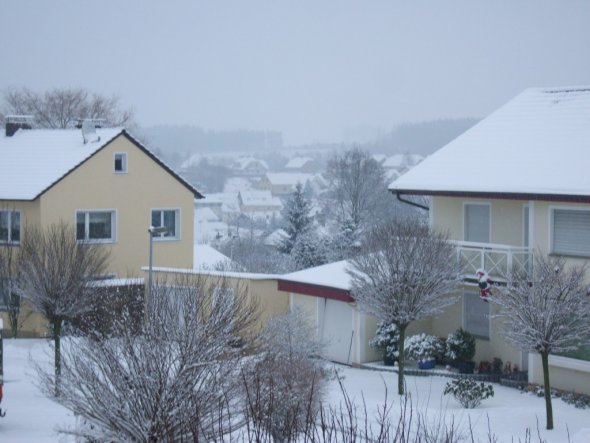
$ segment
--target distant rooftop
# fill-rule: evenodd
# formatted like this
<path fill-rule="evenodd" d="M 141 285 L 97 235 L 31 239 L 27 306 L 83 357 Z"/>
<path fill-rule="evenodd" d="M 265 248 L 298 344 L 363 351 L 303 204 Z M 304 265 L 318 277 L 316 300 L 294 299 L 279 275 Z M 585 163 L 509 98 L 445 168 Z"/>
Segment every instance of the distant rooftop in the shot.
<path fill-rule="evenodd" d="M 314 161 L 312 158 L 308 157 L 295 157 L 288 161 L 288 162 L 285 166 L 285 168 L 290 169 L 297 169 L 301 168 L 307 164 L 308 162 L 312 162 Z"/>
<path fill-rule="evenodd" d="M 295 186 L 298 182 L 305 186 L 305 183 L 313 178 L 313 174 L 303 173 L 290 173 L 267 173 L 266 176 L 271 184 L 278 185 L 290 185 Z"/>

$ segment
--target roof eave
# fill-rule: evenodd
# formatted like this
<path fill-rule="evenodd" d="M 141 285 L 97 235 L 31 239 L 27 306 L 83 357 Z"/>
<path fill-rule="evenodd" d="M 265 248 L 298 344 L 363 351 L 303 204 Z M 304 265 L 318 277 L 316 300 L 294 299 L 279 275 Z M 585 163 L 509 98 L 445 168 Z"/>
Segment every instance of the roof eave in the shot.
<path fill-rule="evenodd" d="M 393 194 L 402 195 L 442 196 L 444 197 L 473 198 L 499 199 L 512 200 L 548 201 L 578 203 L 590 203 L 590 195 L 556 194 L 541 193 L 486 191 L 469 191 L 447 190 L 411 189 L 401 189 L 391 188 L 389 189 Z"/>
<path fill-rule="evenodd" d="M 349 290 L 331 287 L 310 283 L 306 283 L 284 279 L 277 279 L 277 288 L 282 291 L 318 297 L 351 303 L 355 301 Z"/>

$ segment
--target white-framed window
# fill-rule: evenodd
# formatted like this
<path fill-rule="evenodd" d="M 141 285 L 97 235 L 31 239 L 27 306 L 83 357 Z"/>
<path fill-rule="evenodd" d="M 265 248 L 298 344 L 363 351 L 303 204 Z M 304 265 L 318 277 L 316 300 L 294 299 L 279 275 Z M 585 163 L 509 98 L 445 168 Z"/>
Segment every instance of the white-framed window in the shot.
<path fill-rule="evenodd" d="M 180 238 L 180 209 L 151 209 L 151 227 L 166 227 L 166 232 L 154 235 L 154 239 L 158 240 L 175 240 Z"/>
<path fill-rule="evenodd" d="M 80 210 L 76 212 L 76 239 L 80 241 L 100 243 L 111 243 L 116 241 L 116 211 L 112 210 Z"/>
<path fill-rule="evenodd" d="M 0 210 L 0 244 L 19 244 L 21 240 L 21 220 L 20 211 L 16 210 Z"/>
<path fill-rule="evenodd" d="M 116 152 L 118 153 L 114 153 L 114 172 L 120 174 L 124 174 L 128 172 L 128 166 L 127 153 L 121 152 Z"/>
<path fill-rule="evenodd" d="M 490 337 L 490 303 L 485 301 L 480 298 L 478 293 L 474 292 L 465 292 L 463 295 L 463 328 L 478 338 L 489 339 Z"/>
<path fill-rule="evenodd" d="M 590 210 L 585 209 L 551 208 L 551 252 L 557 254 L 586 257 L 590 257 Z"/>
<path fill-rule="evenodd" d="M 491 215 L 491 205 L 488 203 L 464 203 L 464 240 L 469 242 L 490 243 L 491 237 Z"/>

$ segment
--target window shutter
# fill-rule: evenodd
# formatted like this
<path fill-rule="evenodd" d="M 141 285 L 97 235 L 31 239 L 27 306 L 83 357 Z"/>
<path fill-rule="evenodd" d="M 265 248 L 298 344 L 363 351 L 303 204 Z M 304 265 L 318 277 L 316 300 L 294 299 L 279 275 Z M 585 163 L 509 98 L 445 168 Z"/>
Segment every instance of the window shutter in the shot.
<path fill-rule="evenodd" d="M 584 256 L 590 256 L 590 211 L 555 209 L 553 212 L 553 252 L 557 253 Z"/>
<path fill-rule="evenodd" d="M 474 204 L 465 204 L 464 208 L 465 238 L 466 241 L 485 243 L 490 243 L 490 205 Z"/>

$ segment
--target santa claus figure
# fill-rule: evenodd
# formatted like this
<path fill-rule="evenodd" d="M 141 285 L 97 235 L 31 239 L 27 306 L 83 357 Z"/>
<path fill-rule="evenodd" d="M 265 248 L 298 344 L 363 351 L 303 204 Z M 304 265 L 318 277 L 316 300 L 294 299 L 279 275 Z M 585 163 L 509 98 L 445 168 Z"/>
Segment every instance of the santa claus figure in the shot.
<path fill-rule="evenodd" d="M 492 280 L 489 276 L 486 271 L 482 269 L 478 269 L 476 272 L 477 279 L 478 281 L 478 285 L 480 289 L 480 298 L 487 302 L 489 297 L 491 296 L 491 292 Z"/>

